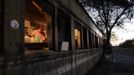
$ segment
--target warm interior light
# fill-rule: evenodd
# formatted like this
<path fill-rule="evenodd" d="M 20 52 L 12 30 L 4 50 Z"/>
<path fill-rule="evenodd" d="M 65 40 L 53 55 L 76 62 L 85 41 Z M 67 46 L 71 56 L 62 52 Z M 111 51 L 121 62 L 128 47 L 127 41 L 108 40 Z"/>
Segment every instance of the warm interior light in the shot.
<path fill-rule="evenodd" d="M 33 10 L 26 10 L 26 14 L 24 23 L 25 25 L 25 34 L 24 39 L 25 37 L 25 43 L 39 43 L 48 42 L 48 36 L 47 35 L 48 31 L 47 27 L 48 28 L 47 26 L 51 23 L 51 16 L 45 12 L 43 12 L 41 7 L 39 5 L 41 4 L 38 4 L 34 1 L 32 1 L 32 4 L 31 9 Z"/>
<path fill-rule="evenodd" d="M 80 48 L 81 47 L 80 40 L 80 30 L 76 29 L 74 30 L 75 34 L 75 42 L 76 48 Z"/>

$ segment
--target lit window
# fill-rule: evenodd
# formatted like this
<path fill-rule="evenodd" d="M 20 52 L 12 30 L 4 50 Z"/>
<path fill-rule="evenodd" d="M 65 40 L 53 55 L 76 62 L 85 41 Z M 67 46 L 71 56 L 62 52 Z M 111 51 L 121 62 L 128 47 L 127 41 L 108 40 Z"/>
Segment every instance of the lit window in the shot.
<path fill-rule="evenodd" d="M 48 43 L 49 36 L 48 35 L 48 28 L 51 23 L 52 19 L 52 17 L 46 12 L 42 10 L 43 8 L 43 4 L 42 6 L 39 2 L 31 1 L 28 3 L 28 2 L 26 3 L 25 14 L 25 19 L 24 23 L 25 31 L 24 40 L 26 41 L 24 41 L 27 47 L 28 46 L 31 44 L 32 44 L 31 46 L 31 48 L 33 44 L 33 48 L 35 46 L 39 48 L 40 47 L 41 49 L 41 46 L 46 47 Z"/>
<path fill-rule="evenodd" d="M 81 48 L 81 35 L 80 30 L 76 29 L 74 30 L 75 34 L 75 46 L 77 49 Z"/>

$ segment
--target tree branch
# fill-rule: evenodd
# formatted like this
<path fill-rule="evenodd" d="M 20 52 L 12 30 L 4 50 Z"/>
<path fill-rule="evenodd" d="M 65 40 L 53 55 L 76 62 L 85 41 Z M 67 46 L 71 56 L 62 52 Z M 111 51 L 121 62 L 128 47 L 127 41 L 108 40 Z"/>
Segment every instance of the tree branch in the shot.
<path fill-rule="evenodd" d="M 111 31 L 116 24 L 117 22 L 122 16 L 126 10 L 128 10 L 129 7 L 126 7 L 119 16 L 118 15 L 115 21 L 111 27 L 110 30 Z"/>
<path fill-rule="evenodd" d="M 105 22 L 102 17 L 99 10 L 97 10 L 100 18 L 105 25 Z"/>

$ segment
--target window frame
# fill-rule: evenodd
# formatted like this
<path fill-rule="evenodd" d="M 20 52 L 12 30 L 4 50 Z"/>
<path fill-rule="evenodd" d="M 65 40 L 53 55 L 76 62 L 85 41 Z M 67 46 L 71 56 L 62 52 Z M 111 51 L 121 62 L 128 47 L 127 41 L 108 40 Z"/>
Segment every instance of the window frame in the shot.
<path fill-rule="evenodd" d="M 55 30 L 54 27 L 54 23 L 55 17 L 54 19 L 55 15 L 53 12 L 55 12 L 55 8 L 52 4 L 47 1 L 37 0 L 39 1 L 36 0 L 36 2 L 39 4 L 43 5 L 42 10 L 42 12 L 46 13 L 51 16 L 52 22 L 51 20 L 51 24 L 48 25 L 50 29 L 51 30 L 47 32 L 51 35 L 48 35 L 49 39 L 47 43 L 25 43 L 25 40 L 24 43 L 25 49 L 30 48 L 32 49 L 29 50 L 42 50 L 44 46 L 44 49 L 46 47 L 50 49 L 50 50 L 54 50 L 55 49 L 54 42 L 55 42 L 54 39 L 55 41 L 54 37 L 55 33 L 54 35 Z M 31 1 L 35 1 L 35 0 L 25 0 L 28 1 L 31 3 L 33 2 Z M 48 5 L 48 8 L 45 8 L 45 3 L 47 7 Z M 25 6 L 25 12 L 26 10 L 27 6 L 26 8 Z M 31 48 L 33 47 L 35 47 L 35 48 Z M 25 31 L 25 28 L 24 29 Z"/>
<path fill-rule="evenodd" d="M 76 48 L 76 46 L 74 45 L 76 50 L 81 49 L 82 49 L 82 31 L 81 27 L 82 27 L 80 23 L 76 21 L 74 23 L 74 30 L 77 29 L 80 31 L 80 48 Z M 74 34 L 74 36 L 75 36 L 75 35 Z M 75 38 L 74 37 L 74 39 L 75 39 Z M 75 44 L 75 43 L 74 42 L 74 44 Z"/>
<path fill-rule="evenodd" d="M 83 28 L 83 34 L 82 32 L 83 36 L 83 47 L 84 49 L 88 49 L 88 41 L 87 43 L 88 37 L 87 33 L 88 29 L 87 28 L 83 26 L 82 30 Z"/>
<path fill-rule="evenodd" d="M 89 36 L 88 40 L 89 38 L 89 48 L 92 48 L 92 33 L 89 29 L 88 34 L 88 38 Z"/>
<path fill-rule="evenodd" d="M 71 43 L 71 20 L 70 19 L 71 19 L 71 17 L 70 14 L 69 14 L 65 11 L 59 8 L 57 9 L 57 17 L 56 18 L 57 18 L 57 31 L 58 33 L 57 33 L 57 37 L 58 37 L 58 50 L 61 51 L 61 46 L 63 42 L 69 42 L 69 47 L 68 50 L 71 50 L 72 49 L 72 43 Z M 61 23 L 62 21 L 60 21 L 64 19 L 66 23 L 63 26 L 60 26 L 60 24 L 63 24 Z M 65 33 L 63 38 L 63 32 L 62 31 L 66 31 L 64 33 Z M 65 34 L 68 34 L 68 37 L 65 37 L 66 35 Z M 62 30 L 62 27 L 64 30 Z M 68 26 L 67 26 L 68 25 Z M 68 29 L 68 30 L 67 29 Z M 62 31 L 61 30 L 62 30 Z"/>

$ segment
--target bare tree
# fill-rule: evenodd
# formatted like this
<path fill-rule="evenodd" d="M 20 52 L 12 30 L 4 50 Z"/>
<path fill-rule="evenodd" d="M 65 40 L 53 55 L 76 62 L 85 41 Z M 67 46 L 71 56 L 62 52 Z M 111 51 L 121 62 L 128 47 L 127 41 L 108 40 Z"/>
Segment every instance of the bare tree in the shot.
<path fill-rule="evenodd" d="M 124 22 L 127 21 L 126 19 L 132 20 L 130 19 L 133 18 L 133 0 L 79 0 L 79 2 L 87 11 L 96 25 L 104 35 L 105 39 L 106 39 L 104 45 L 104 49 L 111 47 L 110 46 L 110 44 L 111 32 L 114 27 L 123 27 Z"/>

